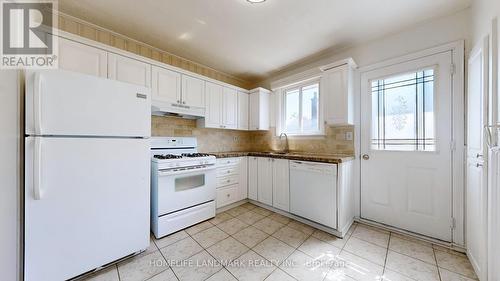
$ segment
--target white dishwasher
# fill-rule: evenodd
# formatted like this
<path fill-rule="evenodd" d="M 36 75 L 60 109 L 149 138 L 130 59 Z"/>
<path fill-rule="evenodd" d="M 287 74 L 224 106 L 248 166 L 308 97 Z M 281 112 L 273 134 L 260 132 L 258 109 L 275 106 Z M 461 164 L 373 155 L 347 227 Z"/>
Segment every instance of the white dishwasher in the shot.
<path fill-rule="evenodd" d="M 291 213 L 310 220 L 335 229 L 337 228 L 337 164 L 332 164 L 297 161 L 290 161 L 290 209 Z"/>

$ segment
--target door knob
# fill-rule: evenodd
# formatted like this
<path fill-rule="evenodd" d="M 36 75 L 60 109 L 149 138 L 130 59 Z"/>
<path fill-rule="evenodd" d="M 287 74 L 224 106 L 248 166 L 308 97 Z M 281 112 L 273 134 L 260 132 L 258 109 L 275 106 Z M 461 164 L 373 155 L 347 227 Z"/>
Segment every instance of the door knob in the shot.
<path fill-rule="evenodd" d="M 367 154 L 365 154 L 361 157 L 365 160 L 369 160 L 370 158 L 371 157 Z"/>

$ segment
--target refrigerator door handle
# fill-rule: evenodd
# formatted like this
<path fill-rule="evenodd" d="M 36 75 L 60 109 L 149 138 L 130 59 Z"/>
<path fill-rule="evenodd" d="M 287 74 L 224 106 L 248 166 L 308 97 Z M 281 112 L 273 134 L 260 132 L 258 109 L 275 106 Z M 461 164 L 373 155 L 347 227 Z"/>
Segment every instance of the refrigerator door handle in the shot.
<path fill-rule="evenodd" d="M 41 191 L 41 161 L 42 143 L 42 139 L 37 137 L 38 138 L 34 138 L 34 145 L 33 178 L 33 194 L 34 200 L 41 200 L 42 196 Z"/>
<path fill-rule="evenodd" d="M 42 135 L 42 124 L 41 126 L 42 110 L 41 106 L 42 84 L 41 75 L 38 71 L 34 75 L 34 98 L 33 96 L 34 102 L 34 120 L 35 134 L 38 135 Z"/>

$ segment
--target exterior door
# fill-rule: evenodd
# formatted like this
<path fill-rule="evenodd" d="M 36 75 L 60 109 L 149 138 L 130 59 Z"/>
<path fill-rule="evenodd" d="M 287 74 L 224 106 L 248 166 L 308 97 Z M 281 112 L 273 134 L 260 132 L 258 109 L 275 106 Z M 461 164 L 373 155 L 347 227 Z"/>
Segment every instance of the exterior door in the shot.
<path fill-rule="evenodd" d="M 361 217 L 370 220 L 446 241 L 452 241 L 452 78 L 452 53 L 449 51 L 365 72 L 361 76 Z"/>

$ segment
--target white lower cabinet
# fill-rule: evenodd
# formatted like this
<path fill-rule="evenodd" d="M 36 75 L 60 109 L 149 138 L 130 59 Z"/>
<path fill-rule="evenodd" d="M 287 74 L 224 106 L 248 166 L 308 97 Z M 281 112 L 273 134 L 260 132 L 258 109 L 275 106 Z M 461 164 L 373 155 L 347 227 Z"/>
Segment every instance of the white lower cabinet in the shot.
<path fill-rule="evenodd" d="M 289 212 L 289 199 L 290 194 L 289 177 L 289 160 L 281 159 L 272 159 L 273 185 L 273 207 L 284 211 Z"/>
<path fill-rule="evenodd" d="M 249 199 L 257 201 L 258 199 L 258 157 L 249 157 L 248 160 L 248 197 Z"/>
<path fill-rule="evenodd" d="M 217 190 L 216 207 L 219 208 L 236 202 L 247 198 L 247 157 L 238 157 L 236 158 L 225 158 L 217 159 Z"/>
<path fill-rule="evenodd" d="M 257 177 L 258 187 L 258 191 L 257 193 L 258 197 L 258 201 L 264 204 L 272 206 L 273 204 L 273 180 L 272 159 L 270 158 L 258 158 Z"/>

